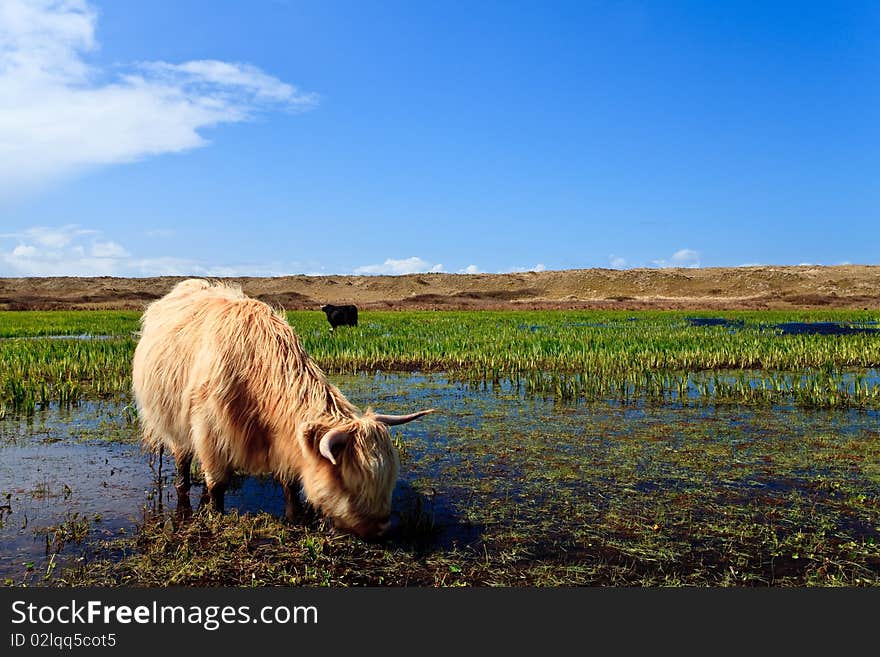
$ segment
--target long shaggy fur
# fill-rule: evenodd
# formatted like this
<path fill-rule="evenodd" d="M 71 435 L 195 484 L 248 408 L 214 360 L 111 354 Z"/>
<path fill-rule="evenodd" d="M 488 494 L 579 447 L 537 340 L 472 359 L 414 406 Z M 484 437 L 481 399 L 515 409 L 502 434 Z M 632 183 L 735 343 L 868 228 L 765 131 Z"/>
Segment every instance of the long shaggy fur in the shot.
<path fill-rule="evenodd" d="M 283 315 L 262 302 L 246 297 L 240 289 L 192 278 L 177 284 L 169 294 L 149 305 L 141 320 L 141 335 L 133 360 L 133 386 L 145 443 L 153 449 L 165 444 L 178 460 L 193 455 L 200 460 L 208 488 L 225 483 L 233 470 L 273 474 L 285 482 L 301 482 L 306 499 L 342 527 L 355 531 L 390 515 L 391 493 L 398 474 L 398 458 L 386 426 L 350 403 L 309 357 Z M 344 428 L 351 437 L 337 457 L 336 467 L 319 454 L 318 443 L 325 432 L 337 428 Z"/>

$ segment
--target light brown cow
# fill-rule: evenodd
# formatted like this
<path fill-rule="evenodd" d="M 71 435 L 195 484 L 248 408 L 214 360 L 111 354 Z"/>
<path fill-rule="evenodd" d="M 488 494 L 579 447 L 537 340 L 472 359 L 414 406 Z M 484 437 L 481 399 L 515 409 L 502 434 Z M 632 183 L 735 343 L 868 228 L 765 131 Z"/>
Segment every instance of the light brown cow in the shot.
<path fill-rule="evenodd" d="M 133 387 L 145 443 L 152 449 L 167 445 L 176 460 L 178 498 L 184 508 L 189 505 L 190 467 L 194 455 L 200 460 L 205 479 L 207 495 L 219 511 L 223 511 L 223 497 L 232 471 L 274 474 L 284 486 L 287 519 L 293 520 L 300 514 L 298 488 L 301 484 L 306 500 L 340 527 L 364 537 L 381 535 L 389 525 L 392 493 L 399 467 L 397 452 L 390 439 L 388 426 L 408 422 L 435 410 L 431 409 L 403 416 L 382 415 L 358 409 L 346 399 L 308 355 L 282 313 L 257 300 L 245 296 L 240 289 L 191 278 L 176 285 L 170 293 L 149 305 L 141 319 L 141 334 L 133 359 Z"/>

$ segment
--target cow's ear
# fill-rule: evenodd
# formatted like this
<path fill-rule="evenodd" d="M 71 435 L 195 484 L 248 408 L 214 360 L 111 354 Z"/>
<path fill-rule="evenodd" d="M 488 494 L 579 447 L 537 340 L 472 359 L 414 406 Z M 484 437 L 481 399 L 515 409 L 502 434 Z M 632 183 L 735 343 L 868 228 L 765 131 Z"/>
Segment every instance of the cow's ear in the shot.
<path fill-rule="evenodd" d="M 334 428 L 324 433 L 321 437 L 318 444 L 318 448 L 320 455 L 330 461 L 333 465 L 337 465 L 337 458 L 351 437 L 350 433 L 344 429 L 340 428 Z"/>

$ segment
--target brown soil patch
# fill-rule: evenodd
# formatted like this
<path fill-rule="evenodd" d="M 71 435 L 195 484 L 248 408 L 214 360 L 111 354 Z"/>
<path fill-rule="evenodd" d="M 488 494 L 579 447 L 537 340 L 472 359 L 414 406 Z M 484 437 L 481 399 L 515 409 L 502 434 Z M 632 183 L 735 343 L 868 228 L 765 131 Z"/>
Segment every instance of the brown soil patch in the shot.
<path fill-rule="evenodd" d="M 880 265 L 848 265 L 830 267 L 808 266 L 776 266 L 688 269 L 643 269 L 621 270 L 597 269 L 474 275 L 430 273 L 401 276 L 294 276 L 267 278 L 233 278 L 221 280 L 241 285 L 247 294 L 290 310 L 319 308 L 326 303 L 353 303 L 364 309 L 424 310 L 545 309 L 757 309 L 834 308 L 880 309 Z M 140 309 L 169 290 L 183 277 L 125 278 L 104 277 L 0 278 L 0 309 Z"/>

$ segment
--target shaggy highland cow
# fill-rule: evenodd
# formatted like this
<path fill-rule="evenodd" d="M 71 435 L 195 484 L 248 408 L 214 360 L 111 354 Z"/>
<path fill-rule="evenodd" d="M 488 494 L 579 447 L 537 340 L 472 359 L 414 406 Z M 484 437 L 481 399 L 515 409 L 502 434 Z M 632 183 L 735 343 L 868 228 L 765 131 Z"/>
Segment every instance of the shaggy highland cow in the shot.
<path fill-rule="evenodd" d="M 434 410 L 399 416 L 362 412 L 348 401 L 308 356 L 283 314 L 231 287 L 191 278 L 176 285 L 170 293 L 149 305 L 141 318 L 141 334 L 133 359 L 133 387 L 145 444 L 154 449 L 167 445 L 175 459 L 177 470 L 175 482 L 181 507 L 189 507 L 190 469 L 193 456 L 199 458 L 205 478 L 205 497 L 222 513 L 224 493 L 233 469 L 249 473 L 272 473 L 282 483 L 286 500 L 286 517 L 292 521 L 300 515 L 299 485 L 310 504 L 333 521 L 335 525 L 363 537 L 382 535 L 389 526 L 392 492 L 398 473 L 398 458 L 387 427 L 412 421 Z"/>

